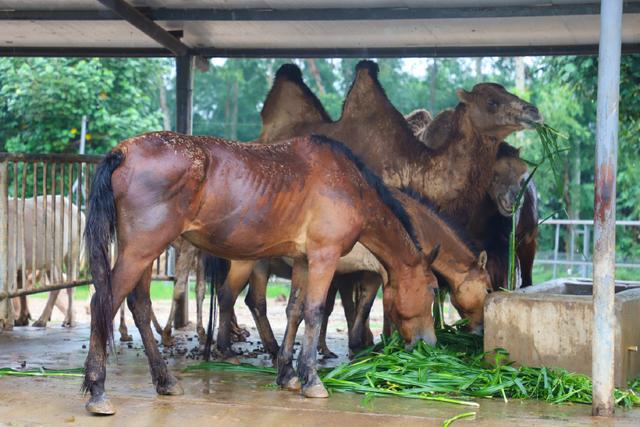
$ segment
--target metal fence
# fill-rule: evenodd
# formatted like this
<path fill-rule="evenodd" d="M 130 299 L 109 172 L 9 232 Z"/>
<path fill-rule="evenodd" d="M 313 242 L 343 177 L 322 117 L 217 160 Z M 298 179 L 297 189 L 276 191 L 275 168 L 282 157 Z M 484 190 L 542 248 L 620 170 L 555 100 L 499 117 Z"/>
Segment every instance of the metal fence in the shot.
<path fill-rule="evenodd" d="M 552 265 L 552 274 L 555 279 L 563 269 L 568 276 L 580 275 L 582 277 L 590 277 L 592 273 L 593 220 L 550 219 L 540 224 L 541 233 L 546 227 L 553 227 L 553 249 L 538 246 L 538 255 L 535 261 L 536 265 Z M 618 256 L 616 263 L 616 268 L 625 268 L 637 270 L 640 279 L 640 259 L 624 259 Z M 618 236 L 634 228 L 640 230 L 640 221 L 627 221 L 621 220 L 616 222 Z M 564 244 L 564 250 L 561 250 L 561 238 Z"/>
<path fill-rule="evenodd" d="M 11 301 L 13 297 L 67 288 L 91 283 L 85 260 L 82 242 L 91 180 L 101 156 L 62 154 L 24 154 L 0 153 L 0 328 L 11 328 L 15 317 Z M 174 251 L 170 248 L 154 264 L 154 279 L 173 280 Z"/>

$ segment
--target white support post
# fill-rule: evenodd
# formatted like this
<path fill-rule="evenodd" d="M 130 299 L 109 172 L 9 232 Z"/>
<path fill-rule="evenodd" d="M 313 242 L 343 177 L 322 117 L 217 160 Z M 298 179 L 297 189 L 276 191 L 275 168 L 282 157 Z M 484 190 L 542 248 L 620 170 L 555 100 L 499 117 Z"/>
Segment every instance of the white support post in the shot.
<path fill-rule="evenodd" d="M 622 0 L 601 0 L 598 79 L 596 154 L 594 208 L 593 300 L 593 338 L 592 363 L 593 393 L 592 414 L 596 416 L 612 416 L 614 411 L 613 391 L 614 387 L 614 321 L 615 279 L 615 237 L 618 116 L 620 69 L 622 13 L 623 4 Z"/>

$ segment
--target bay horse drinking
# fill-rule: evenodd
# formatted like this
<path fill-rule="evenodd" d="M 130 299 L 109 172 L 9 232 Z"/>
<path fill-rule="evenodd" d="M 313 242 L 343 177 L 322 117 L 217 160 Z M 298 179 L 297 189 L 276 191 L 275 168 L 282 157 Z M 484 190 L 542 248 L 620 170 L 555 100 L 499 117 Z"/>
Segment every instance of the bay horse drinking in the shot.
<path fill-rule="evenodd" d="M 163 361 L 150 327 L 150 279 L 152 262 L 177 236 L 182 236 L 196 246 L 217 256 L 230 259 L 258 259 L 277 256 L 288 256 L 294 259 L 293 278 L 294 290 L 287 309 L 288 321 L 285 339 L 278 356 L 278 383 L 285 388 L 301 388 L 304 396 L 326 398 L 327 394 L 315 370 L 316 348 L 327 291 L 338 260 L 358 241 L 378 257 L 389 273 L 389 285 L 384 291 L 385 314 L 395 323 L 405 342 L 412 344 L 421 339 L 433 345 L 436 341 L 431 310 L 437 280 L 430 269 L 431 257 L 423 255 L 407 213 L 378 178 L 341 143 L 318 136 L 303 137 L 271 144 L 238 143 L 211 137 L 186 136 L 170 132 L 153 132 L 123 141 L 108 154 L 94 176 L 86 232 L 86 242 L 96 293 L 92 300 L 91 338 L 83 389 L 92 395 L 85 408 L 95 414 L 112 414 L 116 410 L 105 395 L 107 344 L 112 338 L 114 307 L 118 307 L 126 297 L 144 344 L 154 384 L 159 394 L 169 395 L 182 394 L 182 389 Z M 298 364 L 302 387 L 292 367 L 293 341 L 302 317 L 305 321 L 305 334 Z M 109 244 L 115 236 L 118 242 L 117 262 L 110 269 Z"/>

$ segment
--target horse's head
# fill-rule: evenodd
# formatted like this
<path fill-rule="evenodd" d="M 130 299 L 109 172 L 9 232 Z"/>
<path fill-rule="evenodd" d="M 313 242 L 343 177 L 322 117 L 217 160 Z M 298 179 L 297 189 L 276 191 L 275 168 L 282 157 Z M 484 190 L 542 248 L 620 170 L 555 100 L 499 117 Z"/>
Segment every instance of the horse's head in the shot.
<path fill-rule="evenodd" d="M 474 333 L 481 334 L 483 331 L 483 325 L 484 303 L 487 295 L 492 289 L 491 279 L 486 269 L 487 259 L 487 253 L 483 250 L 478 257 L 477 262 L 474 263 L 465 274 L 461 282 L 456 288 L 451 290 L 451 302 L 463 319 L 469 319 L 469 329 Z"/>
<path fill-rule="evenodd" d="M 542 117 L 535 106 L 508 92 L 503 86 L 493 83 L 481 83 L 474 86 L 471 92 L 459 88 L 456 92 L 461 103 L 465 105 L 467 113 L 475 130 L 482 134 L 496 137 L 502 139 L 514 132 L 525 128 L 529 128 L 534 124 L 542 122 Z"/>
<path fill-rule="evenodd" d="M 395 325 L 408 346 L 414 346 L 420 339 L 431 345 L 435 345 L 436 340 L 432 310 L 437 280 L 431 269 L 431 265 L 438 254 L 439 249 L 437 245 L 428 255 L 421 255 L 421 261 L 415 267 L 406 269 L 406 273 L 399 277 L 391 276 L 389 286 L 384 287 L 384 304 L 385 314 Z"/>
<path fill-rule="evenodd" d="M 501 215 L 508 217 L 512 215 L 513 208 L 516 203 L 518 195 L 526 183 L 528 176 L 528 166 L 523 160 L 518 157 L 518 150 L 505 143 L 502 143 L 498 152 L 498 158 L 494 166 L 494 171 L 493 178 L 488 193 L 491 198 L 495 203 Z"/>

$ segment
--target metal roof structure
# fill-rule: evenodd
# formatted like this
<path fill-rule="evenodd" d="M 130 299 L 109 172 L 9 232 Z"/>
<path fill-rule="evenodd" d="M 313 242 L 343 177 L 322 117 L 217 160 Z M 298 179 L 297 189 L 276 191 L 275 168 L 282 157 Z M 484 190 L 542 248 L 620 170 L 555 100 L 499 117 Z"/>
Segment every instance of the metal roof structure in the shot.
<path fill-rule="evenodd" d="M 208 57 L 280 57 L 489 56 L 568 54 L 597 54 L 600 5 L 592 0 L 449 0 L 235 0 L 190 1 L 166 0 L 98 1 L 94 0 L 0 0 L 0 56 L 171 56 L 179 53 L 170 47 L 173 38 L 192 54 Z M 640 0 L 624 1 L 622 34 L 623 52 L 640 52 Z M 150 36 L 150 32 L 165 33 L 164 37 Z"/>

